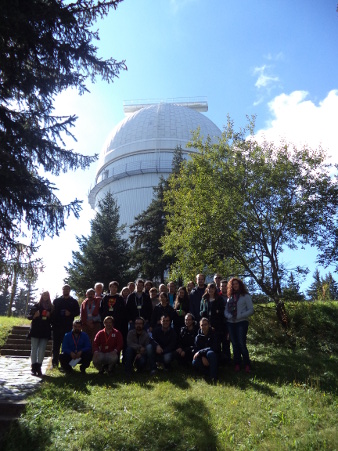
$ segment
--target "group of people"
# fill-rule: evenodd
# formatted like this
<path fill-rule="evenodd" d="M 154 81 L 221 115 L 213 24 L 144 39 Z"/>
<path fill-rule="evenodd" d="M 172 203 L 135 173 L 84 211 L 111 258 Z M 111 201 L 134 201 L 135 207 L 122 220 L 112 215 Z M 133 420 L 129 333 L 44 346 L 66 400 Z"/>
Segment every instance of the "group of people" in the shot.
<path fill-rule="evenodd" d="M 69 284 L 63 287 L 63 295 L 52 302 L 48 292 L 42 293 L 40 301 L 31 309 L 32 374 L 41 376 L 41 365 L 48 340 L 53 332 L 53 366 L 57 367 L 59 362 L 63 371 L 71 373 L 75 365 L 80 364 L 80 371 L 84 373 L 92 361 L 101 374 L 105 372 L 112 373 L 115 366 L 122 359 L 128 378 L 135 371 L 149 370 L 154 375 L 158 369 L 169 370 L 174 359 L 183 365 L 191 365 L 213 381 L 217 380 L 218 365 L 222 363 L 231 363 L 230 341 L 232 345 L 235 371 L 240 371 L 242 364 L 246 372 L 250 372 L 250 360 L 246 342 L 248 327 L 248 319 L 254 312 L 252 300 L 241 278 L 233 277 L 228 282 L 216 273 L 213 282 L 205 285 L 205 276 L 199 273 L 196 277 L 196 284 L 192 281 L 176 290 L 175 283 L 161 284 L 158 289 L 149 281 L 138 279 L 135 283 L 131 282 L 118 293 L 119 285 L 116 281 L 109 282 L 109 293 L 104 294 L 103 284 L 97 283 L 86 292 L 86 298 L 79 307 L 78 301 L 71 296 Z"/>

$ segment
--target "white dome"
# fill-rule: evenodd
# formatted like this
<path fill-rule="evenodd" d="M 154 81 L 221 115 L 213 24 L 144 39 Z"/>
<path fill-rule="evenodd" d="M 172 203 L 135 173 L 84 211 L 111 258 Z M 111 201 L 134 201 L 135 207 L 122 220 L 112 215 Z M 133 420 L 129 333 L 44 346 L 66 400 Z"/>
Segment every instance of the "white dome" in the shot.
<path fill-rule="evenodd" d="M 187 149 L 186 145 L 192 139 L 192 132 L 199 127 L 201 136 L 206 139 L 209 135 L 214 142 L 221 134 L 219 128 L 204 115 L 190 108 L 172 103 L 160 103 L 154 105 L 146 106 L 124 119 L 114 128 L 105 145 L 100 155 L 95 185 L 89 194 L 90 205 L 94 208 L 99 200 L 109 191 L 115 196 L 120 207 L 120 222 L 130 226 L 134 221 L 135 216 L 145 210 L 151 202 L 153 195 L 153 187 L 157 186 L 161 176 L 167 176 L 171 171 L 173 154 L 176 147 L 180 145 L 186 158 L 194 149 Z"/>

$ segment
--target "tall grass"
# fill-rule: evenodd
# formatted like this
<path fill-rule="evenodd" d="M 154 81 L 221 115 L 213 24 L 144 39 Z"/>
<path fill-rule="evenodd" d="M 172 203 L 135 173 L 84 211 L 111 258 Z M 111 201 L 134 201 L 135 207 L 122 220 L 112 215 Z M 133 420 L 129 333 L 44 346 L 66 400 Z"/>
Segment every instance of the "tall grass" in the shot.
<path fill-rule="evenodd" d="M 337 426 L 337 337 L 338 303 L 287 304 L 290 328 L 286 331 L 278 324 L 273 306 L 257 306 L 249 328 L 249 349 L 253 363 L 252 374 L 234 373 L 233 367 L 221 367 L 218 385 L 212 386 L 190 370 L 186 371 L 175 368 L 171 373 L 160 373 L 152 379 L 146 374 L 135 374 L 130 381 L 124 377 L 124 368 L 120 364 L 112 377 L 100 376 L 91 366 L 86 376 L 77 371 L 68 377 L 56 370 L 50 372 L 40 390 L 31 396 L 25 413 L 17 424 L 12 426 L 3 445 L 4 450 L 169 450 L 333 450 L 338 449 Z"/>

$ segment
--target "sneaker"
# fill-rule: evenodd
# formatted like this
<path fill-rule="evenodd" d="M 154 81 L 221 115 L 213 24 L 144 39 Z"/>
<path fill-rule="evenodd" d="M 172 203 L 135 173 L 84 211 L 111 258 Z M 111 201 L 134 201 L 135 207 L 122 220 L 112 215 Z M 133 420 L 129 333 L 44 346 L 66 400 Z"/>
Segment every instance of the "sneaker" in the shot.
<path fill-rule="evenodd" d="M 250 366 L 248 365 L 245 366 L 245 371 L 246 373 L 250 373 Z"/>
<path fill-rule="evenodd" d="M 235 366 L 235 372 L 239 372 L 240 370 L 240 366 L 241 365 L 237 364 Z"/>

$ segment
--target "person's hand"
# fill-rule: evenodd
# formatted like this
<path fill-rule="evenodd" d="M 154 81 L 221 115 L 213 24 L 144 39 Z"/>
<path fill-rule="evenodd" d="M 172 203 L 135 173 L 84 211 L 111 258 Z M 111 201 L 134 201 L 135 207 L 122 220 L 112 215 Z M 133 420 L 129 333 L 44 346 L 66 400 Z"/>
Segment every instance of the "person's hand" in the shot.
<path fill-rule="evenodd" d="M 156 349 L 156 353 L 158 354 L 162 354 L 163 352 L 163 350 L 160 345 L 157 345 Z"/>
<path fill-rule="evenodd" d="M 76 353 L 72 352 L 71 351 L 70 355 L 72 359 L 76 359 Z"/>
<path fill-rule="evenodd" d="M 33 317 L 33 319 L 34 319 L 40 316 L 40 314 L 39 310 L 37 311 L 36 311 Z"/>
<path fill-rule="evenodd" d="M 67 316 L 67 317 L 71 315 L 71 312 L 69 310 L 65 310 L 65 316 Z"/>
<path fill-rule="evenodd" d="M 199 354 L 199 352 L 198 352 L 194 354 L 193 359 L 194 360 L 196 360 L 198 358 Z"/>
<path fill-rule="evenodd" d="M 207 367 L 209 366 L 209 362 L 207 358 L 204 356 L 202 356 L 202 361 L 203 365 Z"/>

